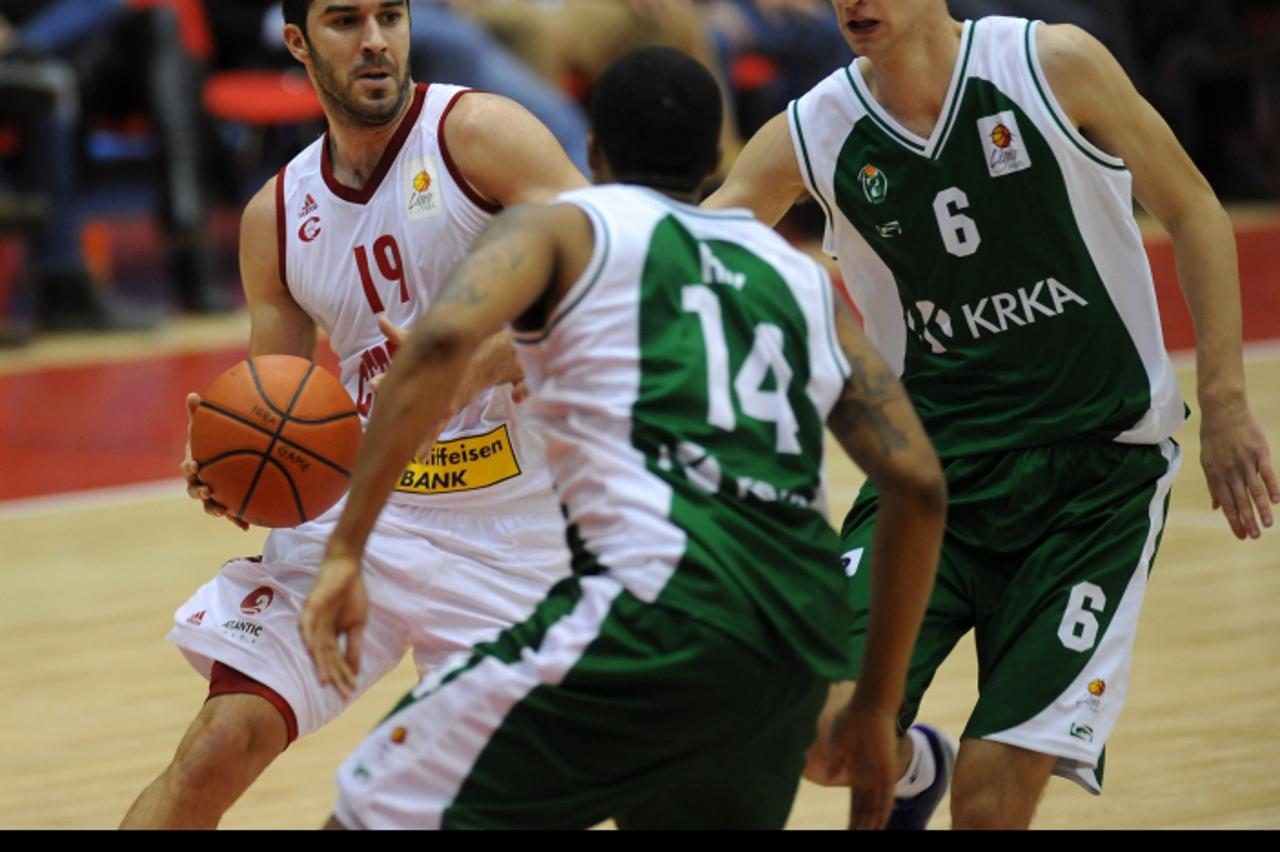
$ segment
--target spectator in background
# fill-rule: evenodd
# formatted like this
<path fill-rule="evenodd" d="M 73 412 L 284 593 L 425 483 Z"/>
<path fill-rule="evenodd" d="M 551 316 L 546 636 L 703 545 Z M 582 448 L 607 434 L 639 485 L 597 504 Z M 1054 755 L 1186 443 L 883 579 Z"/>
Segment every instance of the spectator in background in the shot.
<path fill-rule="evenodd" d="M 459 84 L 499 94 L 520 103 L 548 127 L 579 170 L 587 173 L 586 143 L 587 125 L 581 107 L 555 84 L 545 79 L 513 54 L 482 25 L 453 7 L 451 0 L 410 0 L 412 31 L 411 68 L 415 78 Z M 282 34 L 284 23 L 280 0 L 218 0 L 205 6 L 215 41 L 214 66 L 218 69 L 256 67 L 293 68 L 295 63 L 285 50 Z"/>
<path fill-rule="evenodd" d="M 1137 53 L 1131 24 L 1133 0 L 948 0 L 948 6 L 955 18 L 962 19 L 975 19 L 991 15 L 1009 15 L 1044 21 L 1051 24 L 1069 23 L 1080 27 L 1102 42 L 1118 61 L 1139 90 L 1144 90 L 1145 74 Z"/>
<path fill-rule="evenodd" d="M 454 8 L 450 0 L 411 0 L 413 73 L 415 78 L 453 82 L 493 92 L 516 101 L 530 111 L 549 128 L 580 172 L 589 173 L 586 144 L 587 124 L 582 108 L 553 81 L 545 79 L 509 50 L 481 24 Z"/>
<path fill-rule="evenodd" d="M 1 57 L 15 61 L 36 61 L 69 69 L 76 84 L 72 96 L 63 87 L 61 101 L 77 104 L 78 115 L 68 106 L 56 110 L 63 125 L 69 121 L 82 132 L 86 123 L 103 116 L 118 117 L 142 114 L 149 120 L 158 146 L 159 217 L 167 239 L 170 273 L 182 308 L 200 312 L 229 310 L 231 302 L 219 284 L 208 242 L 208 198 L 202 177 L 204 142 L 200 97 L 200 68 L 181 46 L 175 12 L 166 2 L 138 8 L 121 0 L 0 0 L 0 12 L 13 27 Z M 69 194 L 48 227 L 64 231 L 62 239 L 74 241 L 79 228 Z M 78 186 L 76 156 L 59 155 L 56 166 L 70 186 Z M 109 311 L 86 319 L 82 327 L 115 326 L 123 319 Z M 43 297 L 37 285 L 37 301 L 62 302 L 64 294 L 54 291 Z M 64 307 L 53 308 L 55 318 Z"/>
<path fill-rule="evenodd" d="M 553 84 L 587 88 L 614 59 L 636 48 L 659 45 L 673 47 L 697 59 L 715 75 L 724 96 L 726 116 L 733 116 L 733 102 L 710 39 L 704 29 L 699 7 L 693 0 L 453 0 L 453 7 L 482 24 L 527 65 Z M 727 169 L 742 144 L 734 119 L 724 121 L 721 136 L 722 159 L 720 170 Z"/>
<path fill-rule="evenodd" d="M 789 101 L 801 95 L 830 73 L 831 69 L 847 64 L 850 60 L 849 48 L 842 35 L 830 0 L 699 0 L 703 25 L 715 47 L 726 77 L 735 84 L 739 133 L 748 137 L 765 121 L 784 109 Z M 744 80 L 734 73 L 736 64 L 745 57 L 754 57 L 767 63 L 763 79 L 743 90 Z"/>
<path fill-rule="evenodd" d="M 34 326 L 51 330 L 94 330 L 143 328 L 155 323 L 155 315 L 130 309 L 113 294 L 95 286 L 81 252 L 79 216 L 75 199 L 78 156 L 76 138 L 80 115 L 79 84 L 70 66 L 58 58 L 40 55 L 24 45 L 20 32 L 11 25 L 5 13 L 22 12 L 8 1 L 0 3 L 0 124 L 17 131 L 18 149 L 10 164 L 13 178 L 5 181 L 8 196 L 21 201 L 14 209 L 14 221 L 28 226 L 28 267 L 25 277 Z M 25 338 L 30 330 L 9 322 L 7 336 L 10 342 Z"/>

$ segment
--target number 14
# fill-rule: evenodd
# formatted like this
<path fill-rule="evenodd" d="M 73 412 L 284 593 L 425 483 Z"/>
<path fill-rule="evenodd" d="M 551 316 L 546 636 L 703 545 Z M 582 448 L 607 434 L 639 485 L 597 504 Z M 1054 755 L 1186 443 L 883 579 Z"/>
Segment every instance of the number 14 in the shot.
<path fill-rule="evenodd" d="M 778 453 L 797 454 L 802 450 L 798 440 L 799 424 L 786 396 L 794 373 L 784 356 L 782 331 L 777 325 L 761 322 L 754 329 L 751 349 L 732 384 L 739 401 L 741 413 L 754 419 L 775 423 L 776 449 Z M 703 336 L 707 368 L 708 406 L 707 422 L 711 425 L 729 432 L 736 429 L 737 420 L 729 387 L 730 360 L 719 298 L 706 284 L 691 284 L 682 288 L 682 310 L 697 315 Z M 761 388 L 770 371 L 777 381 L 775 389 L 766 391 Z"/>

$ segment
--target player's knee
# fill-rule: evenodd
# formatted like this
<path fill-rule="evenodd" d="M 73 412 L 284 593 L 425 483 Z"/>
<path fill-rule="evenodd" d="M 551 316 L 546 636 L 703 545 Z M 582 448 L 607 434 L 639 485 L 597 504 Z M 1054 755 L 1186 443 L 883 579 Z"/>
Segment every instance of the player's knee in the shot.
<path fill-rule="evenodd" d="M 192 789 L 222 789 L 229 785 L 238 785 L 247 773 L 254 777 L 279 754 L 287 743 L 284 725 L 273 708 L 264 701 L 262 708 L 245 701 L 214 700 L 207 703 L 181 744 L 169 769 L 172 778 L 184 787 Z"/>
<path fill-rule="evenodd" d="M 974 779 L 965 779 L 958 776 L 953 781 L 951 796 L 952 828 L 957 829 L 980 830 L 1024 829 L 1030 825 L 1022 802 L 1002 794 L 1000 790 Z"/>

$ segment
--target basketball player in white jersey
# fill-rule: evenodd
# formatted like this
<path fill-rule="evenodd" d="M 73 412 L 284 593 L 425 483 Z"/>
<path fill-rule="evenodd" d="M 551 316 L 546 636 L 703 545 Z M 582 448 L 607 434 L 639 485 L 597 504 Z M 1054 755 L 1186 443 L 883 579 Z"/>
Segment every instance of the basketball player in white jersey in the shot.
<path fill-rule="evenodd" d="M 210 827 L 293 739 L 322 727 L 412 649 L 420 671 L 522 619 L 569 566 L 562 520 L 545 465 L 541 440 L 515 420 L 512 382 L 520 375 L 509 340 L 495 337 L 470 365 L 471 390 L 452 398 L 462 405 L 431 449 L 402 472 L 397 494 L 380 519 L 366 563 L 372 621 L 360 647 L 361 677 L 349 690 L 319 686 L 298 631 L 298 615 L 340 507 L 297 528 L 272 531 L 260 558 L 233 560 L 177 612 L 170 638 L 210 682 L 210 692 L 168 767 L 143 791 L 125 818 L 124 827 Z M 365 418 L 372 411 L 372 381 L 388 367 L 400 329 L 427 311 L 449 272 L 497 210 L 510 204 L 542 201 L 586 183 L 547 130 L 522 108 L 502 98 L 446 85 L 413 83 L 408 73 L 409 13 L 404 0 L 290 0 L 284 3 L 286 44 L 305 68 L 325 107 L 329 131 L 282 169 L 249 203 L 241 223 L 241 267 L 251 318 L 251 354 L 285 353 L 313 359 L 319 326 L 340 359 L 342 380 Z M 213 514 L 226 514 L 188 459 L 189 490 Z"/>
<path fill-rule="evenodd" d="M 944 0 L 833 0 L 847 41 L 861 59 L 834 73 L 760 130 L 707 206 L 747 206 L 771 224 L 807 193 L 815 196 L 828 214 L 827 249 L 839 255 L 843 277 L 867 317 L 868 334 L 901 375 L 946 468 L 952 500 L 938 579 L 913 660 L 900 726 L 909 725 L 934 671 L 963 633 L 974 627 L 981 669 L 979 697 L 958 750 L 937 732 L 919 725 L 903 738 L 900 797 L 891 826 L 923 827 L 941 799 L 954 760 L 953 827 L 1027 827 L 1051 773 L 1065 775 L 1094 793 L 1101 792 L 1103 747 L 1123 705 L 1138 614 L 1181 454 L 1171 437 L 1186 416 L 1161 335 L 1150 272 L 1132 211 L 1133 196 L 1168 229 L 1196 332 L 1202 463 L 1212 498 L 1238 539 L 1259 537 L 1280 497 L 1266 440 L 1247 404 L 1242 363 L 1239 287 L 1232 225 L 1209 187 L 1158 114 L 1144 101 L 1103 46 L 1075 27 L 996 17 L 961 23 L 950 18 Z M 861 546 L 876 512 L 874 493 L 862 493 L 841 534 L 846 553 Z"/>

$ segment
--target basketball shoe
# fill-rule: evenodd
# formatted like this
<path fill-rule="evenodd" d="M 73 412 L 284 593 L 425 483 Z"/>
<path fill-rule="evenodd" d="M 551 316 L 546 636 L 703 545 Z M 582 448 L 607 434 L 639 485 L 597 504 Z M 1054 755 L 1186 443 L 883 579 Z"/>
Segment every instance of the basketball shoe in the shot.
<path fill-rule="evenodd" d="M 947 733 L 922 724 L 912 726 L 921 733 L 929 745 L 935 764 L 935 779 L 926 789 L 911 797 L 896 799 L 893 810 L 886 828 L 890 830 L 924 830 L 948 789 L 953 772 L 959 745 L 958 741 Z"/>

